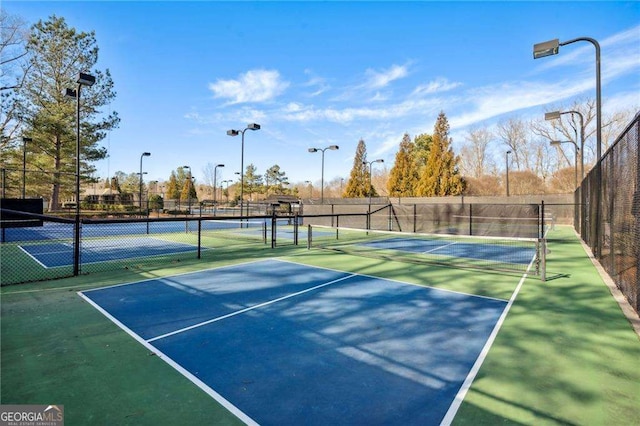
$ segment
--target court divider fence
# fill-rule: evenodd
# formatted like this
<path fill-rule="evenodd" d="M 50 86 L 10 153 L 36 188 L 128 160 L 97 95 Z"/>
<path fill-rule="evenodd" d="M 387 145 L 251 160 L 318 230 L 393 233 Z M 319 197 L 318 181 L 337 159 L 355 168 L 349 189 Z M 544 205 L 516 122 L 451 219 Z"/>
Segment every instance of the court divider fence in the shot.
<path fill-rule="evenodd" d="M 306 246 L 307 231 L 304 225 L 321 225 L 329 227 L 421 233 L 433 229 L 425 224 L 433 222 L 433 217 L 415 208 L 409 214 L 389 204 L 382 206 L 368 206 L 366 212 L 356 212 L 303 215 L 260 215 L 240 217 L 210 216 L 124 219 L 101 219 L 81 218 L 76 240 L 76 220 L 1 208 L 0 263 L 0 284 L 5 285 L 62 278 L 80 274 L 121 269 L 150 269 L 164 267 L 188 260 L 209 260 L 227 257 L 251 257 L 261 250 L 284 246 Z M 495 216 L 493 225 L 488 227 L 486 222 L 479 226 L 472 225 L 477 219 L 471 212 L 488 213 L 486 208 L 470 206 L 468 210 L 439 207 L 448 212 L 454 222 L 445 224 L 440 218 L 435 232 L 444 234 L 512 236 L 524 228 L 528 237 L 536 237 L 528 226 L 523 228 L 523 221 L 539 224 L 541 234 L 544 227 L 544 208 L 537 206 L 525 206 L 519 211 L 528 213 L 529 217 L 513 218 Z"/>

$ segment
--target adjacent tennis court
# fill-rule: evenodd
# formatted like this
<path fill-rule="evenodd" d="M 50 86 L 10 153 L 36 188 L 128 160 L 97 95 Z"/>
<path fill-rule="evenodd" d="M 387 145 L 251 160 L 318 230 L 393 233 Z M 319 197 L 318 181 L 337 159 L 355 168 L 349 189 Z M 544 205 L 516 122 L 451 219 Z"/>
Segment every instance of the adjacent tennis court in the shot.
<path fill-rule="evenodd" d="M 85 240 L 81 247 L 82 263 L 87 264 L 137 258 L 151 257 L 193 251 L 197 251 L 197 246 L 150 237 L 128 238 L 128 247 L 123 249 L 121 241 L 114 239 Z M 29 245 L 20 245 L 19 248 L 44 268 L 53 268 L 73 265 L 73 252 L 74 248 L 73 243 L 57 242 Z"/>
<path fill-rule="evenodd" d="M 270 424 L 438 424 L 446 415 L 507 306 L 507 300 L 477 296 L 279 260 L 270 259 L 237 265 L 80 292 L 81 296 L 247 423 Z"/>

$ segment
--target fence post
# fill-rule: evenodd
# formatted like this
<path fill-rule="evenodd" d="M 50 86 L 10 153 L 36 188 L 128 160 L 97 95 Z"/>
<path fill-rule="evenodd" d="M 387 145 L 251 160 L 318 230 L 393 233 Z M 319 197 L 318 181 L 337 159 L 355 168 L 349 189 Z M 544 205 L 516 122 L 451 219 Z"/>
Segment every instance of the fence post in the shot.
<path fill-rule="evenodd" d="M 81 225 L 80 216 L 77 212 L 75 215 L 74 236 L 74 258 L 73 275 L 78 276 L 80 272 L 80 243 Z M 79 199 L 75 201 L 79 204 Z"/>
<path fill-rule="evenodd" d="M 413 233 L 416 233 L 417 227 L 417 206 L 414 202 L 413 207 Z"/>
<path fill-rule="evenodd" d="M 197 247 L 197 258 L 200 259 L 201 259 L 201 236 L 202 220 L 200 217 L 198 220 L 198 228 Z"/>

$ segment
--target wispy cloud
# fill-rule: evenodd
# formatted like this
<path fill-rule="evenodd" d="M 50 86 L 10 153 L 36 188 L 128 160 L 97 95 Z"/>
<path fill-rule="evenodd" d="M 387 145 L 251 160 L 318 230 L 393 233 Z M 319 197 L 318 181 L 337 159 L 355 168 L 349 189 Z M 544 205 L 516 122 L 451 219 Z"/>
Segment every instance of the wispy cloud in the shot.
<path fill-rule="evenodd" d="M 367 79 L 361 87 L 373 90 L 383 88 L 389 85 L 393 81 L 406 77 L 408 74 L 408 65 L 392 65 L 388 70 L 378 71 L 371 69 L 367 69 L 365 73 Z"/>
<path fill-rule="evenodd" d="M 420 85 L 414 89 L 411 95 L 414 96 L 422 96 L 429 95 L 435 93 L 444 92 L 449 91 L 458 87 L 463 84 L 459 82 L 451 82 L 447 79 L 441 77 L 436 79 L 425 84 Z"/>
<path fill-rule="evenodd" d="M 285 91 L 290 83 L 282 80 L 280 74 L 277 70 L 263 70 L 259 69 L 247 71 L 234 80 L 227 80 L 219 79 L 214 83 L 209 83 L 209 89 L 214 93 L 214 97 L 219 98 L 228 99 L 228 104 L 265 102 L 273 99 Z"/>

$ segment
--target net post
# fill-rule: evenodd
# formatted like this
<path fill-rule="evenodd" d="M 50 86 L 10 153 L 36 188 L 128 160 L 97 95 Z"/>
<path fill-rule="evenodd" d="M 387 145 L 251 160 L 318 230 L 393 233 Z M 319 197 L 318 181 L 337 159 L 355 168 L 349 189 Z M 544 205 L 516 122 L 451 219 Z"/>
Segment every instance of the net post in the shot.
<path fill-rule="evenodd" d="M 198 220 L 198 227 L 197 246 L 197 259 L 201 259 L 201 242 L 202 220 L 200 217 Z M 148 225 L 148 220 L 147 223 Z"/>
<path fill-rule="evenodd" d="M 310 224 L 306 227 L 308 227 L 307 236 L 307 249 L 309 250 L 311 249 L 312 239 L 312 227 Z"/>
<path fill-rule="evenodd" d="M 472 210 L 473 204 L 469 204 L 469 234 L 470 236 L 473 235 L 473 214 Z"/>
<path fill-rule="evenodd" d="M 297 211 L 294 215 L 294 245 L 298 245 L 298 236 L 299 226 L 298 221 L 299 219 Z"/>
<path fill-rule="evenodd" d="M 266 222 L 263 222 L 262 225 L 262 231 L 263 243 L 266 244 L 267 240 L 267 227 Z M 243 227 L 243 223 L 241 220 L 241 228 Z M 248 224 L 247 225 L 248 227 Z"/>

